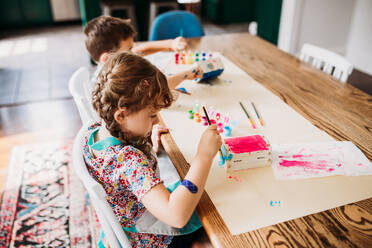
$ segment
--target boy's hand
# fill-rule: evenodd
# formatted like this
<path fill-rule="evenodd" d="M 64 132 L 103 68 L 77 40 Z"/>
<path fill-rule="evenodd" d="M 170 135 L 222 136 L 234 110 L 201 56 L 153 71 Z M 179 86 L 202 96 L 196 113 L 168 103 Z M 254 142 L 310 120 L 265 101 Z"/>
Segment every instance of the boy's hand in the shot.
<path fill-rule="evenodd" d="M 186 39 L 182 37 L 179 37 L 175 38 L 175 39 L 171 41 L 171 49 L 174 51 L 186 50 L 188 47 L 188 45 Z"/>
<path fill-rule="evenodd" d="M 188 70 L 185 74 L 185 79 L 193 80 L 198 78 L 202 78 L 203 74 L 203 73 L 202 69 L 198 66 L 197 66 L 192 69 Z"/>
<path fill-rule="evenodd" d="M 158 153 L 159 151 L 160 145 L 161 147 L 161 142 L 160 138 L 161 134 L 170 132 L 169 131 L 169 129 L 165 127 L 157 125 L 156 124 L 153 128 L 151 138 L 153 146 L 155 153 Z"/>

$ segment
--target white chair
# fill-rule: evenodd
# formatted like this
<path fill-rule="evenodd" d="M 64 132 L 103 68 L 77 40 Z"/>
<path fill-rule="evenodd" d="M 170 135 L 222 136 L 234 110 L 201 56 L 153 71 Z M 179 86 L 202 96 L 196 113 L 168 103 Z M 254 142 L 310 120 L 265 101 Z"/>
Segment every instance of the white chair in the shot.
<path fill-rule="evenodd" d="M 91 105 L 88 94 L 90 94 L 88 89 L 90 82 L 90 74 L 87 68 L 83 67 L 74 72 L 69 81 L 69 90 L 74 99 L 78 109 L 83 124 L 96 120 L 98 120 L 98 117 Z"/>
<path fill-rule="evenodd" d="M 302 47 L 300 56 L 300 60 L 301 60 L 307 63 L 311 63 L 315 67 L 332 76 L 344 83 L 346 82 L 353 69 L 353 65 L 343 57 L 335 53 L 325 49 L 309 44 L 305 43 Z"/>
<path fill-rule="evenodd" d="M 73 148 L 72 160 L 75 171 L 78 176 L 83 183 L 90 197 L 91 202 L 95 209 L 99 220 L 106 238 L 111 248 L 120 248 L 120 244 L 122 248 L 130 248 L 131 246 L 129 241 L 124 231 L 119 223 L 110 206 L 106 199 L 106 193 L 102 186 L 90 175 L 86 166 L 83 156 L 82 150 L 85 131 L 87 130 L 87 125 L 84 125 L 80 130 L 77 135 L 74 141 Z"/>

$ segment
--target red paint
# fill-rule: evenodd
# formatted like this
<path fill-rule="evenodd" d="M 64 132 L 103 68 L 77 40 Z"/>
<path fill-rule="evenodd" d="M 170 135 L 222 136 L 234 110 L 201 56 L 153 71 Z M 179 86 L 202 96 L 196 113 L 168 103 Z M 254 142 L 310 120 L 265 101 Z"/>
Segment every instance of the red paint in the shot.
<path fill-rule="evenodd" d="M 294 155 L 291 157 L 296 158 L 304 158 L 307 157 L 305 158 L 310 157 L 314 156 L 310 154 L 311 155 L 304 155 L 298 154 L 300 155 Z"/>
<path fill-rule="evenodd" d="M 301 167 L 306 169 L 310 169 L 323 170 L 327 169 L 327 164 L 320 161 L 315 162 L 307 161 L 298 161 L 282 160 L 279 164 L 280 166 L 285 167 Z"/>
<path fill-rule="evenodd" d="M 247 136 L 241 137 L 227 138 L 224 140 L 226 145 L 228 146 L 230 151 L 236 154 L 249 152 L 253 152 L 263 150 L 269 150 L 268 145 L 264 139 L 259 135 L 256 135 L 252 136 Z"/>
<path fill-rule="evenodd" d="M 315 158 L 313 159 L 318 158 L 324 156 L 328 156 L 328 154 L 309 154 L 305 155 L 299 154 L 295 154 L 297 155 L 289 155 L 285 156 L 287 155 L 282 156 L 284 155 L 279 155 L 278 158 L 295 158 L 303 160 L 309 158 Z"/>
<path fill-rule="evenodd" d="M 357 166 L 363 166 L 363 164 L 359 163 L 358 162 Z"/>

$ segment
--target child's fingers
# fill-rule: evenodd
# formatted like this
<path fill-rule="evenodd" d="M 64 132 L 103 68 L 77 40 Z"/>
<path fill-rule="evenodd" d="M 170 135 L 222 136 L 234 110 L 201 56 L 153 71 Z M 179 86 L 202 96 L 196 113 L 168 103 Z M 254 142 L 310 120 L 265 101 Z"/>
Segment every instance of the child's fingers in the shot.
<path fill-rule="evenodd" d="M 209 126 L 208 127 L 209 130 L 214 130 L 212 131 L 217 130 L 217 125 L 216 124 L 212 124 Z"/>
<path fill-rule="evenodd" d="M 169 129 L 165 127 L 159 126 L 157 131 L 159 135 L 164 133 L 168 133 L 169 131 Z"/>
<path fill-rule="evenodd" d="M 201 68 L 198 68 L 196 72 L 196 78 L 202 78 L 203 74 L 203 72 Z"/>

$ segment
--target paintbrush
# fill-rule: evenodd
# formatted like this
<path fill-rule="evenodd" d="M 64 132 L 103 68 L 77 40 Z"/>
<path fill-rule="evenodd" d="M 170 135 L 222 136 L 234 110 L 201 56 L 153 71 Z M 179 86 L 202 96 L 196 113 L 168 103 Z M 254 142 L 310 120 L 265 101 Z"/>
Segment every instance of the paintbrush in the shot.
<path fill-rule="evenodd" d="M 208 125 L 211 125 L 211 123 L 207 112 L 204 106 L 202 107 L 205 115 L 207 119 Z M 222 159 L 223 159 L 223 157 L 221 149 L 219 149 L 219 152 Z"/>
<path fill-rule="evenodd" d="M 263 126 L 264 126 L 262 118 L 258 112 L 256 108 L 254 103 L 252 101 L 251 103 L 256 114 L 258 119 L 259 119 L 259 121 L 262 127 Z"/>
<path fill-rule="evenodd" d="M 253 129 L 256 129 L 256 127 L 251 117 L 247 111 L 244 106 L 240 101 L 239 103 L 240 105 L 248 118 L 251 124 Z"/>

